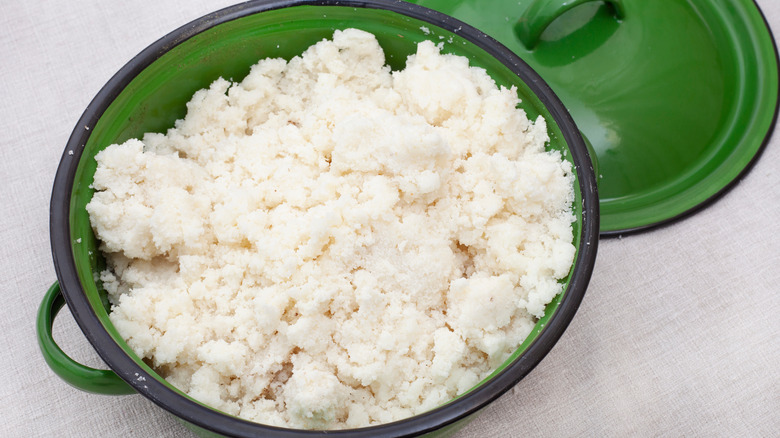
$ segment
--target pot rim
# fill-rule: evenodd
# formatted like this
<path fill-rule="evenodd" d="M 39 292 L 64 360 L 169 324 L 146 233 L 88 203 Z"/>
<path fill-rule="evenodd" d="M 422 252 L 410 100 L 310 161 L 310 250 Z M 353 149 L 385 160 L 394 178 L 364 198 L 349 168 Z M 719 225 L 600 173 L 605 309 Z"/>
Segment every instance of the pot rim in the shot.
<path fill-rule="evenodd" d="M 571 116 L 549 86 L 523 61 L 507 48 L 480 31 L 452 17 L 418 5 L 399 1 L 367 0 L 256 0 L 222 9 L 185 24 L 156 41 L 130 60 L 102 88 L 83 113 L 68 141 L 54 179 L 50 208 L 50 232 L 52 253 L 57 277 L 72 315 L 89 341 L 107 365 L 138 392 L 181 419 L 212 432 L 231 437 L 251 437 L 271 434 L 281 437 L 304 437 L 320 435 L 325 432 L 283 428 L 251 422 L 220 412 L 182 396 L 154 378 L 138 379 L 147 374 L 108 334 L 89 303 L 78 278 L 70 233 L 70 201 L 77 167 L 91 131 L 82 128 L 94 126 L 111 103 L 140 72 L 177 45 L 210 28 L 246 16 L 271 10 L 305 5 L 322 6 L 340 6 L 385 10 L 421 20 L 458 34 L 500 61 L 522 79 L 548 110 L 561 131 L 574 161 L 583 203 L 580 244 L 570 281 L 557 309 L 538 336 L 518 358 L 499 373 L 466 394 L 433 410 L 395 422 L 357 429 L 327 431 L 327 435 L 345 437 L 417 436 L 452 424 L 479 410 L 506 392 L 532 370 L 549 352 L 567 327 L 579 307 L 594 267 L 599 235 L 598 202 L 595 173 L 585 145 Z"/>

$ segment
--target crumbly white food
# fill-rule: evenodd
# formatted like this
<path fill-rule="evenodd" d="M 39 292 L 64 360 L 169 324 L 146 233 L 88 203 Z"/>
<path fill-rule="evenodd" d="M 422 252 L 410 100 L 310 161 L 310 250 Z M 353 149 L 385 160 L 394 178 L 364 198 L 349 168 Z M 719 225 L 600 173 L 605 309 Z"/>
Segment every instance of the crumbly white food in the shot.
<path fill-rule="evenodd" d="M 87 208 L 111 268 L 100 275 L 112 302 L 111 320 L 130 346 L 175 386 L 212 407 L 256 422 L 298 428 L 352 428 L 398 420 L 434 408 L 475 385 L 518 348 L 561 285 L 573 262 L 572 225 L 573 179 L 570 166 L 557 152 L 546 152 L 547 130 L 542 117 L 531 123 L 519 108 L 516 89 L 499 88 L 483 69 L 469 67 L 467 58 L 440 54 L 440 48 L 428 41 L 421 43 L 403 71 L 391 72 L 374 35 L 350 28 L 312 46 L 300 58 L 261 60 L 239 84 L 220 79 L 192 96 L 186 116 L 164 135 L 152 133 L 105 149 L 96 156 L 95 193 Z"/>

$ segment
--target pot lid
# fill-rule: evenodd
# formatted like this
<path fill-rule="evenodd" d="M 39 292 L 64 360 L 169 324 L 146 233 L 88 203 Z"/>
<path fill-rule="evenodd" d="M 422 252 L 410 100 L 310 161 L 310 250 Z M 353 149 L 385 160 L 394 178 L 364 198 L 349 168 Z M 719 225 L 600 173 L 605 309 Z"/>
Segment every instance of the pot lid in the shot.
<path fill-rule="evenodd" d="M 412 2 L 440 11 L 473 25 L 510 48 L 535 69 L 559 96 L 595 152 L 599 186 L 602 236 L 641 230 L 680 218 L 713 200 L 733 185 L 758 157 L 774 128 L 778 102 L 778 58 L 773 38 L 759 7 L 751 0 L 417 0 Z"/>

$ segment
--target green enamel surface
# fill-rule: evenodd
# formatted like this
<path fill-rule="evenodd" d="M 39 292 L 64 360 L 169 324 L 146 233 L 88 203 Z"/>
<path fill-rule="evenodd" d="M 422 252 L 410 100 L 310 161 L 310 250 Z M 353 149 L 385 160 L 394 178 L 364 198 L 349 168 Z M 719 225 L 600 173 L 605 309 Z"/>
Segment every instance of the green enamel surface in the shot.
<path fill-rule="evenodd" d="M 713 197 L 737 178 L 757 154 L 771 128 L 778 97 L 778 77 L 776 57 L 770 34 L 753 0 L 622 0 L 618 1 L 526 0 L 483 1 L 477 0 L 417 0 L 412 2 L 455 16 L 496 38 L 530 64 L 556 92 L 596 151 L 598 161 L 602 232 L 617 232 L 650 226 L 682 215 Z M 529 35 L 540 32 L 538 44 L 523 32 Z"/>
<path fill-rule="evenodd" d="M 288 59 L 303 52 L 310 45 L 325 38 L 330 38 L 334 30 L 355 27 L 374 33 L 385 51 L 387 62 L 394 69 L 403 68 L 407 56 L 415 52 L 417 42 L 427 39 L 445 42 L 443 51 L 468 57 L 472 65 L 485 68 L 498 84 L 517 87 L 523 108 L 533 120 L 539 114 L 547 119 L 551 140 L 549 148 L 561 151 L 566 159 L 572 161 L 558 125 L 550 122 L 550 115 L 543 105 L 509 69 L 474 45 L 455 34 L 427 23 L 389 12 L 358 8 L 301 6 L 261 13 L 227 22 L 204 32 L 176 46 L 139 74 L 117 97 L 94 126 L 79 163 L 72 192 L 70 222 L 77 270 L 87 297 L 106 330 L 128 355 L 153 376 L 158 376 L 137 357 L 122 339 L 110 322 L 105 294 L 95 276 L 106 265 L 97 248 L 97 241 L 91 229 L 85 207 L 94 192 L 89 186 L 95 173 L 95 154 L 109 145 L 142 136 L 146 132 L 163 132 L 173 126 L 175 120 L 185 115 L 187 101 L 199 89 L 206 87 L 219 76 L 240 80 L 248 73 L 251 65 L 265 57 L 282 57 Z M 536 326 L 526 342 L 499 370 L 503 369 L 533 341 L 560 303 L 560 295 L 547 307 L 547 314 Z M 582 229 L 582 198 L 576 181 L 574 244 L 579 245 Z M 424 25 L 430 33 L 420 30 Z M 568 285 L 568 276 L 563 282 Z"/>
<path fill-rule="evenodd" d="M 59 283 L 54 283 L 46 293 L 38 311 L 36 326 L 38 345 L 47 364 L 58 376 L 77 389 L 98 394 L 111 395 L 120 395 L 136 393 L 134 389 L 121 379 L 117 374 L 110 370 L 103 370 L 91 368 L 74 361 L 60 348 L 54 339 L 53 332 L 54 319 L 66 302 L 60 292 Z"/>

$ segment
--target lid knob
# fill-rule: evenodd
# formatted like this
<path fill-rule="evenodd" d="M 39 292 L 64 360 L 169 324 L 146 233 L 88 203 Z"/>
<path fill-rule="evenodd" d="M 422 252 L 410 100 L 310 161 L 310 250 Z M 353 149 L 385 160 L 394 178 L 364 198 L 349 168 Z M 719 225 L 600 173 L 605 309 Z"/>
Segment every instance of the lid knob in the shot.
<path fill-rule="evenodd" d="M 625 16 L 625 12 L 623 4 L 623 0 L 534 0 L 527 9 L 516 24 L 514 29 L 517 36 L 528 50 L 533 50 L 539 42 L 542 34 L 547 27 L 554 21 L 569 10 L 584 3 L 596 1 L 601 1 L 606 3 L 612 7 L 615 16 L 619 21 Z"/>

